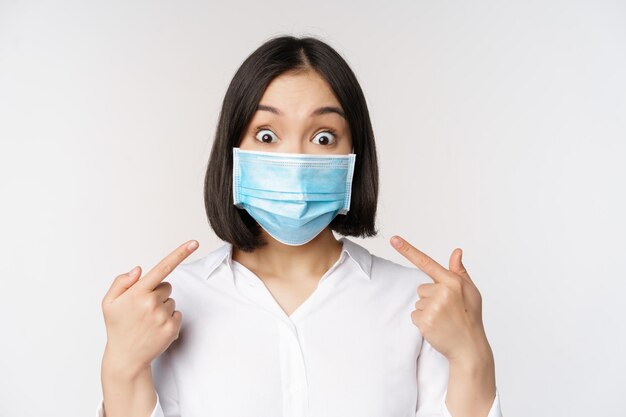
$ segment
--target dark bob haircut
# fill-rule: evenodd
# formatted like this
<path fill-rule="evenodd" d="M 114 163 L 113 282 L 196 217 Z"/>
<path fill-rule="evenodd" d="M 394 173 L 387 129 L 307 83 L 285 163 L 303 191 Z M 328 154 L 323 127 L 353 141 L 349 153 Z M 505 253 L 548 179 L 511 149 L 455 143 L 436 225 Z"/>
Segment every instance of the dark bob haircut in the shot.
<path fill-rule="evenodd" d="M 355 75 L 347 63 L 332 47 L 320 40 L 312 37 L 299 38 L 285 35 L 269 39 L 251 54 L 241 65 L 234 76 L 225 94 L 205 177 L 204 186 L 205 209 L 211 226 L 218 237 L 244 251 L 249 252 L 266 244 L 261 235 L 261 227 L 247 211 L 234 206 L 232 177 L 233 161 L 232 148 L 239 146 L 266 88 L 275 77 L 287 72 L 317 71 L 328 83 L 343 109 L 347 120 L 356 156 L 351 195 L 351 206 L 347 214 L 336 216 L 329 225 L 331 229 L 345 236 L 356 236 L 367 237 L 376 235 L 375 222 L 378 191 L 378 169 L 374 135 L 364 95 Z"/>

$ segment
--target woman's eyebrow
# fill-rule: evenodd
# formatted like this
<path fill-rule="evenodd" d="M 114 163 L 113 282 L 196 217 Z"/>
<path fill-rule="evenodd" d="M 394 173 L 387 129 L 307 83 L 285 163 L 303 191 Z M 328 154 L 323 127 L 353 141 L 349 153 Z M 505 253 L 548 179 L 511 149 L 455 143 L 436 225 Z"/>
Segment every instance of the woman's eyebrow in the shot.
<path fill-rule="evenodd" d="M 337 114 L 345 119 L 345 115 L 343 111 L 339 108 L 334 106 L 325 106 L 317 109 L 312 112 L 310 116 L 316 116 L 333 113 Z M 258 104 L 256 111 L 267 111 L 271 112 L 280 116 L 283 115 L 281 111 L 275 107 L 267 105 Z"/>

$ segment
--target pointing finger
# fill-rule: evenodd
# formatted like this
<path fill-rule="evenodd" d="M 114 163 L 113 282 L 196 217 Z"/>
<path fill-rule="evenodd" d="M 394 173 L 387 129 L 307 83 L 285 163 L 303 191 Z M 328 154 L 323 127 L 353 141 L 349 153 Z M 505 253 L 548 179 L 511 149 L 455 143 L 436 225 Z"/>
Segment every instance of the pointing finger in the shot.
<path fill-rule="evenodd" d="M 430 257 L 413 246 L 408 242 L 398 236 L 393 236 L 391 239 L 391 243 L 395 249 L 408 259 L 412 263 L 432 278 L 436 283 L 445 281 L 450 278 L 448 274 L 451 273 L 446 269 Z"/>

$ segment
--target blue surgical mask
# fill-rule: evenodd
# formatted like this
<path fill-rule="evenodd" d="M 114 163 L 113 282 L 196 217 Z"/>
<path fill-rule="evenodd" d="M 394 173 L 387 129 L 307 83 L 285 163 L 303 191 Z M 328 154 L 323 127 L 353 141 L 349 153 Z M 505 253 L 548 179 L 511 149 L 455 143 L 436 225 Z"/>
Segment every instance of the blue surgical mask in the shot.
<path fill-rule="evenodd" d="M 352 153 L 347 155 L 328 155 L 270 152 L 242 150 L 234 146 L 233 151 L 233 190 L 234 204 L 237 208 L 244 209 L 275 239 L 287 245 L 302 245 L 312 240 L 339 214 L 345 215 L 350 207 L 352 181 L 356 154 Z"/>

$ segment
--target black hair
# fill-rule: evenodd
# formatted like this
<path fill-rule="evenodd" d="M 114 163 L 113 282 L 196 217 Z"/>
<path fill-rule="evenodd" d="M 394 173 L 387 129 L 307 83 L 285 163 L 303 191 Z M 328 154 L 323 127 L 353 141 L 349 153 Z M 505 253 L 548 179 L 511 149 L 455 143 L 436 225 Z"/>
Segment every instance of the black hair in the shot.
<path fill-rule="evenodd" d="M 374 135 L 364 95 L 355 75 L 341 55 L 326 43 L 313 37 L 299 37 L 284 35 L 269 39 L 248 56 L 236 72 L 225 94 L 204 180 L 204 197 L 206 213 L 211 226 L 218 237 L 244 251 L 249 252 L 265 244 L 262 238 L 260 226 L 247 211 L 234 206 L 232 176 L 233 160 L 232 147 L 238 147 L 252 117 L 269 83 L 276 77 L 287 72 L 316 71 L 327 81 L 342 107 L 347 120 L 356 156 L 352 186 L 350 209 L 347 214 L 336 216 L 329 225 L 331 229 L 345 236 L 369 237 L 378 234 L 375 226 L 378 192 L 378 169 Z"/>

